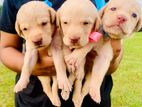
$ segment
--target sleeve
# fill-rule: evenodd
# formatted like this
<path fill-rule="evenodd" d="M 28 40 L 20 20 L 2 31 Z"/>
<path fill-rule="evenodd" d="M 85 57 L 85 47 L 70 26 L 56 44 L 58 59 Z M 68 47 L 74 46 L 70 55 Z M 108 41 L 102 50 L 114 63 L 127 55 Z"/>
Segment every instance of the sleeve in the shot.
<path fill-rule="evenodd" d="M 13 2 L 13 0 L 4 0 L 2 11 L 2 13 L 0 19 L 0 30 L 3 31 L 14 34 L 16 34 L 15 27 L 15 23 L 17 11 L 18 11 L 15 6 Z"/>

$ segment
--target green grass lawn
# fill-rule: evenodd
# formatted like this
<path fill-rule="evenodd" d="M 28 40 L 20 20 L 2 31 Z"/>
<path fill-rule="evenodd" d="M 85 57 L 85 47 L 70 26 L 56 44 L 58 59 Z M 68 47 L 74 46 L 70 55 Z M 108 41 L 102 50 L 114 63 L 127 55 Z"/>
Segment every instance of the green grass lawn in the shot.
<path fill-rule="evenodd" d="M 112 98 L 112 107 L 141 107 L 142 105 L 142 33 L 138 33 L 134 35 L 134 37 L 129 38 L 124 41 L 124 55 L 121 63 L 118 70 L 113 74 L 114 86 L 111 94 Z M 4 67 L 5 66 L 0 65 L 0 107 L 14 107 L 14 95 L 13 91 L 14 87 L 15 73 L 12 72 Z"/>
<path fill-rule="evenodd" d="M 114 86 L 112 92 L 112 107 L 142 107 L 142 33 L 137 33 L 131 38 L 125 40 L 124 43 L 124 54 L 123 59 L 120 65 L 118 70 L 113 74 Z"/>

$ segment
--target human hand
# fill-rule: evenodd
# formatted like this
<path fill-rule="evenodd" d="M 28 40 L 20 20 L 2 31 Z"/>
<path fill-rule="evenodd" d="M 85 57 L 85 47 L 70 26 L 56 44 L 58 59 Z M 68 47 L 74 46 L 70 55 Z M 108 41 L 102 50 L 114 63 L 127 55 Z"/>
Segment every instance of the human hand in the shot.
<path fill-rule="evenodd" d="M 41 76 L 49 76 L 56 75 L 56 74 L 53 61 L 52 57 L 46 56 L 42 57 L 41 56 L 38 60 L 36 65 L 32 73 L 32 75 Z"/>

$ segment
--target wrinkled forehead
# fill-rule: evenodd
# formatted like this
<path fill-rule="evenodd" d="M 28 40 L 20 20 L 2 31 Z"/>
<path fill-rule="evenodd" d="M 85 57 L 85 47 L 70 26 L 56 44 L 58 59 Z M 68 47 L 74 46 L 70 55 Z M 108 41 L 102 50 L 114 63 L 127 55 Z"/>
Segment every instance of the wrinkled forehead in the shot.
<path fill-rule="evenodd" d="M 107 6 L 109 8 L 113 7 L 117 7 L 117 9 L 129 11 L 136 12 L 140 14 L 141 14 L 141 10 L 140 6 L 136 0 L 110 0 L 110 1 Z"/>

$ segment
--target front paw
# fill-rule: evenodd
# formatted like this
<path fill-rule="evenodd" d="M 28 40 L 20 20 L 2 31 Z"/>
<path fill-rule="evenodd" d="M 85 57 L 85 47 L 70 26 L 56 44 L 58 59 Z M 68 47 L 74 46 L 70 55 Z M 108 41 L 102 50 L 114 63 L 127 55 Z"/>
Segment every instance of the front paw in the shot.
<path fill-rule="evenodd" d="M 15 86 L 14 88 L 14 92 L 18 93 L 19 92 L 23 90 L 25 88 L 26 88 L 29 82 L 29 79 L 19 79 L 19 80 Z"/>
<path fill-rule="evenodd" d="M 75 107 L 81 107 L 83 101 L 83 97 L 82 97 L 81 93 L 77 93 L 77 95 L 72 94 L 74 95 L 73 96 L 72 100 L 74 104 Z"/>
<path fill-rule="evenodd" d="M 101 100 L 100 91 L 101 90 L 93 85 L 92 86 L 91 84 L 89 93 L 91 97 L 96 103 L 100 104 Z"/>
<path fill-rule="evenodd" d="M 67 69 L 69 73 L 73 73 L 74 74 L 76 70 L 75 66 L 71 64 L 67 63 L 66 62 Z"/>
<path fill-rule="evenodd" d="M 82 58 L 77 54 L 72 53 L 69 55 L 65 56 L 65 62 L 68 64 L 73 66 L 77 68 L 77 66 L 78 68 L 81 62 L 81 60 Z"/>
<path fill-rule="evenodd" d="M 59 97 L 54 97 L 53 95 L 53 101 L 51 101 L 53 105 L 57 106 L 55 107 L 60 107 L 61 106 L 61 102 Z"/>
<path fill-rule="evenodd" d="M 84 79 L 84 75 L 85 75 L 83 68 L 82 70 L 77 70 L 75 73 L 75 75 L 77 79 L 82 81 Z"/>
<path fill-rule="evenodd" d="M 61 77 L 57 78 L 58 84 L 59 89 L 64 90 L 66 92 L 70 92 L 72 89 L 72 85 L 68 79 L 67 77 L 63 77 L 59 76 Z"/>
<path fill-rule="evenodd" d="M 62 90 L 61 94 L 62 98 L 66 101 L 68 100 L 70 93 L 70 91 L 66 91 Z"/>

